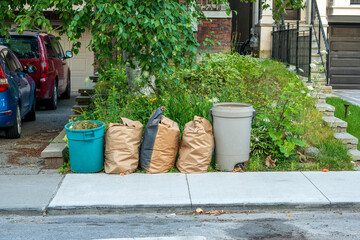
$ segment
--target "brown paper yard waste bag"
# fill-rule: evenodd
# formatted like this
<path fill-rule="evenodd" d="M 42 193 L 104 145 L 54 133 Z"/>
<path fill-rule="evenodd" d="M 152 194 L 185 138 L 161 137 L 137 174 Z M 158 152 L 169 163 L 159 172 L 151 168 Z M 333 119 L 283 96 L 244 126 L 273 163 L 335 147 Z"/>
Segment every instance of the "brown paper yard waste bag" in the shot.
<path fill-rule="evenodd" d="M 114 123 L 110 123 L 107 131 L 105 137 L 105 159 L 104 164 L 105 172 L 108 173 L 120 174 L 121 173 L 132 173 L 137 169 L 139 161 L 139 148 L 141 140 L 142 135 L 143 125 L 138 121 L 133 121 L 126 118 L 120 118 L 123 124 Z"/>
<path fill-rule="evenodd" d="M 177 155 L 178 146 L 180 131 L 177 123 L 169 119 L 162 115 L 162 113 L 165 109 L 164 107 L 160 107 L 154 111 L 149 120 L 145 128 L 144 136 L 143 141 L 141 145 L 140 156 L 140 166 L 148 172 L 146 173 L 160 173 L 167 172 L 170 168 L 174 167 L 176 155 Z"/>
<path fill-rule="evenodd" d="M 201 173 L 207 171 L 211 161 L 213 146 L 214 148 L 214 139 L 212 131 L 212 126 L 210 122 L 206 119 L 201 117 L 195 116 L 193 121 L 189 122 L 185 125 L 180 145 L 179 152 L 179 156 L 177 162 L 177 168 L 183 173 Z"/>

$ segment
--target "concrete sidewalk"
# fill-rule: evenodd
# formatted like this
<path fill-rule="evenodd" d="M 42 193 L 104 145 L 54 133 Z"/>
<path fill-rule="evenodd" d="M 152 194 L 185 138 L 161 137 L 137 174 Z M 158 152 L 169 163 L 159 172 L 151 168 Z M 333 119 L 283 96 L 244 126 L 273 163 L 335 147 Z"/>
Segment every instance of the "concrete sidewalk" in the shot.
<path fill-rule="evenodd" d="M 351 103 L 360 107 L 360 90 L 348 89 L 333 89 L 333 93 L 338 96 L 344 100 L 345 100 Z"/>
<path fill-rule="evenodd" d="M 360 208 L 360 172 L 267 172 L 183 174 L 177 173 L 155 174 L 132 174 L 124 176 L 100 173 L 92 174 L 69 174 L 64 177 L 59 175 L 5 176 L 0 176 L 0 213 L 5 214 L 13 213 L 18 214 L 39 214 L 110 213 L 133 212 L 166 211 L 192 211 L 198 206 L 205 210 L 214 209 L 229 209 L 241 211 L 252 210 L 274 210 L 285 209 L 326 210 L 344 208 Z"/>

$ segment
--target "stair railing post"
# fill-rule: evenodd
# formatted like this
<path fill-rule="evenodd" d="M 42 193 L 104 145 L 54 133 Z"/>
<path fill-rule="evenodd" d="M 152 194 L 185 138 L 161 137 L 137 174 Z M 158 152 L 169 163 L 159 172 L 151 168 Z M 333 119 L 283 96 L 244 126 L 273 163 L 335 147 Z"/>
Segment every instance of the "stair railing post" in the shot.
<path fill-rule="evenodd" d="M 312 28 L 310 25 L 309 30 L 309 58 L 308 67 L 309 71 L 307 84 L 308 83 L 312 83 L 311 76 L 311 63 L 312 47 Z"/>
<path fill-rule="evenodd" d="M 290 23 L 287 24 L 286 39 L 286 56 L 287 66 L 291 65 L 290 64 L 290 55 L 289 40 L 290 24 Z"/>
<path fill-rule="evenodd" d="M 329 83 L 329 52 L 327 52 L 326 55 L 326 84 L 328 87 Z"/>
<path fill-rule="evenodd" d="M 296 65 L 295 63 L 296 67 L 296 71 L 298 74 L 299 69 L 298 71 L 299 68 L 298 63 L 298 52 L 299 36 L 299 20 L 297 21 L 296 32 Z"/>

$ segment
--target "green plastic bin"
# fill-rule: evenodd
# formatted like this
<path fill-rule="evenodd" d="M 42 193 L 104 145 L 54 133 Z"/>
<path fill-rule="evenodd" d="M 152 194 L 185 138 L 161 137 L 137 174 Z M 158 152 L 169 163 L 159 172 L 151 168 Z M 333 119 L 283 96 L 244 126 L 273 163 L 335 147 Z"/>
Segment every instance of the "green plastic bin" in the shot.
<path fill-rule="evenodd" d="M 76 122 L 66 124 L 65 127 L 69 145 L 70 164 L 72 172 L 83 173 L 88 173 L 97 172 L 102 170 L 104 161 L 103 156 L 103 140 L 105 123 L 98 121 L 90 121 L 101 124 L 101 126 L 93 129 L 79 130 L 70 129 L 69 127 Z"/>

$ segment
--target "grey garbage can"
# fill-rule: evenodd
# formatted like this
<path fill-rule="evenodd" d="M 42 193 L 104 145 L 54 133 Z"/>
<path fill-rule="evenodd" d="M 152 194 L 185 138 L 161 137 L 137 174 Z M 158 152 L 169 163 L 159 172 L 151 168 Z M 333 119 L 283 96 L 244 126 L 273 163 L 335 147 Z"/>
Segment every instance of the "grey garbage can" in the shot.
<path fill-rule="evenodd" d="M 244 103 L 219 103 L 213 105 L 211 111 L 213 119 L 213 123 L 215 143 L 215 161 L 220 170 L 232 171 L 237 163 L 242 163 L 248 161 L 249 157 L 251 128 L 251 123 L 255 112 L 252 105 Z"/>

